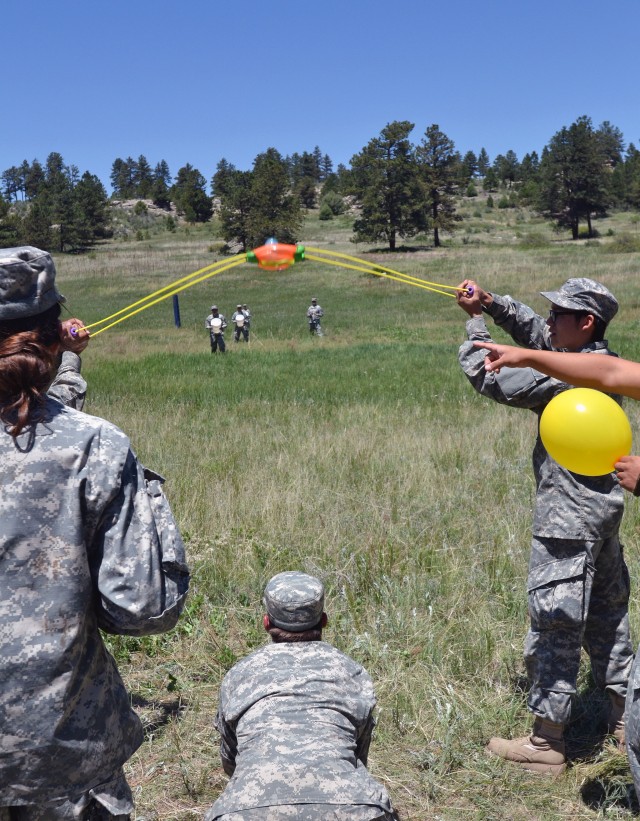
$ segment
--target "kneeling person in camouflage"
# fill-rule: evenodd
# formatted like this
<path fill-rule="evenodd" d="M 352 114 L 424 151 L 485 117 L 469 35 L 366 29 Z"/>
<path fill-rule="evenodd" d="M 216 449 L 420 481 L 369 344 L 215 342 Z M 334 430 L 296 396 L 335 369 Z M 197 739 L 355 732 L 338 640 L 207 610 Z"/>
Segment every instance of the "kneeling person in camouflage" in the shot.
<path fill-rule="evenodd" d="M 237 663 L 223 679 L 216 723 L 221 736 L 220 752 L 224 770 L 231 778 L 226 789 L 206 814 L 205 821 L 272 821 L 291 818 L 309 821 L 390 821 L 396 819 L 386 789 L 372 778 L 365 767 L 374 723 L 373 710 L 376 703 L 371 679 L 363 667 L 321 639 L 326 622 L 323 585 L 317 578 L 298 572 L 284 572 L 272 578 L 264 591 L 264 626 L 273 641 Z"/>

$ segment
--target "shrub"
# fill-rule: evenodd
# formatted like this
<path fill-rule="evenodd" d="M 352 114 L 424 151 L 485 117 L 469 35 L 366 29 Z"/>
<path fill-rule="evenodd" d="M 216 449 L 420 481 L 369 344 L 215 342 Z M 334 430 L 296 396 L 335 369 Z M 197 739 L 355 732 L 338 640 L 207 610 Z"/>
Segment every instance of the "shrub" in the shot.
<path fill-rule="evenodd" d="M 328 191 L 321 200 L 321 212 L 324 206 L 330 209 L 331 213 L 336 216 L 343 214 L 345 210 L 345 204 L 343 199 L 336 191 Z M 329 219 L 331 217 L 324 217 L 325 219 Z"/>
<path fill-rule="evenodd" d="M 471 198 L 473 197 L 477 197 L 478 193 L 476 188 L 474 184 L 470 182 L 467 188 L 466 192 L 466 196 Z"/>
<path fill-rule="evenodd" d="M 640 252 L 640 238 L 627 233 L 622 233 L 614 238 L 612 241 L 604 246 L 604 250 L 610 253 L 635 253 Z"/>
<path fill-rule="evenodd" d="M 139 216 L 146 215 L 148 212 L 147 204 L 142 201 L 138 201 L 134 208 L 134 215 Z"/>
<path fill-rule="evenodd" d="M 320 208 L 319 213 L 319 220 L 331 220 L 334 218 L 334 214 L 332 210 L 329 205 L 325 202 L 323 202 Z"/>

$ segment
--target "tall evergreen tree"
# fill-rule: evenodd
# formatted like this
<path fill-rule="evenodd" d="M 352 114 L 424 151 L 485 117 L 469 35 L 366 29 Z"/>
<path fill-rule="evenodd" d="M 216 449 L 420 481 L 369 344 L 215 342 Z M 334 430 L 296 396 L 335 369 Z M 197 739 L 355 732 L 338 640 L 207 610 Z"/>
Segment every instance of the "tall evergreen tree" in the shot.
<path fill-rule="evenodd" d="M 500 184 L 506 187 L 511 187 L 518 178 L 519 180 L 520 167 L 517 156 L 513 150 L 508 150 L 506 155 L 498 154 L 495 159 L 493 165 L 493 169 Z"/>
<path fill-rule="evenodd" d="M 120 199 L 130 199 L 136 197 L 136 186 L 137 164 L 133 158 L 129 157 L 125 160 L 118 158 L 113 162 L 110 179 L 113 190 L 113 197 Z"/>
<path fill-rule="evenodd" d="M 396 121 L 385 126 L 378 137 L 371 140 L 365 148 L 351 159 L 350 190 L 355 196 L 361 208 L 361 214 L 354 224 L 354 241 L 386 240 L 390 250 L 396 250 L 397 237 L 411 237 L 428 226 L 423 196 L 413 146 L 408 138 L 415 125 L 407 121 Z"/>
<path fill-rule="evenodd" d="M 25 172 L 25 192 L 27 200 L 33 200 L 38 194 L 45 181 L 45 172 L 42 164 L 35 159 L 34 160 Z"/>
<path fill-rule="evenodd" d="M 135 196 L 141 199 L 148 199 L 151 197 L 154 183 L 154 178 L 151 166 L 144 155 L 140 155 L 137 161 L 133 181 L 135 192 Z"/>
<path fill-rule="evenodd" d="M 589 117 L 582 116 L 569 127 L 564 127 L 553 136 L 543 152 L 540 168 L 540 189 L 538 209 L 542 214 L 554 220 L 558 226 L 570 228 L 573 240 L 579 238 L 579 223 L 583 220 L 587 222 L 589 236 L 593 236 L 592 215 L 604 215 L 611 200 L 610 185 L 611 172 L 600 142 Z"/>
<path fill-rule="evenodd" d="M 477 161 L 478 167 L 477 172 L 480 177 L 484 177 L 486 174 L 491 164 L 490 161 L 489 156 L 484 146 L 480 151 L 478 155 Z"/>
<path fill-rule="evenodd" d="M 1 176 L 2 182 L 2 194 L 4 199 L 9 203 L 13 202 L 18 200 L 18 195 L 22 188 L 21 168 L 13 166 L 3 171 Z"/>
<path fill-rule="evenodd" d="M 461 161 L 460 166 L 462 172 L 461 181 L 460 179 L 461 185 L 465 186 L 477 176 L 478 172 L 478 159 L 473 151 L 467 151 Z"/>
<path fill-rule="evenodd" d="M 178 210 L 184 214 L 186 221 L 194 223 L 207 221 L 211 218 L 213 211 L 211 199 L 206 192 L 206 180 L 200 172 L 189 164 L 179 169 L 171 191 L 172 199 Z"/>
<path fill-rule="evenodd" d="M 45 165 L 45 180 L 36 201 L 49 216 L 50 224 L 54 239 L 54 249 L 61 252 L 78 247 L 78 239 L 76 235 L 76 228 L 78 217 L 73 194 L 73 186 L 72 181 L 75 177 L 75 171 L 65 166 L 61 153 L 52 152 L 48 155 Z"/>
<path fill-rule="evenodd" d="M 596 131 L 596 138 L 599 144 L 606 163 L 613 169 L 623 161 L 623 156 L 625 149 L 624 139 L 621 130 L 608 121 L 604 121 Z"/>
<path fill-rule="evenodd" d="M 0 192 L 0 247 L 6 248 L 15 246 L 20 243 L 19 224 L 17 219 L 11 212 L 11 208 Z"/>
<path fill-rule="evenodd" d="M 322 158 L 320 167 L 321 173 L 320 180 L 324 182 L 330 177 L 333 172 L 333 164 L 331 159 L 329 155 L 325 154 Z"/>
<path fill-rule="evenodd" d="M 251 179 L 251 206 L 247 222 L 247 241 L 251 247 L 262 245 L 270 236 L 286 243 L 293 243 L 298 240 L 302 221 L 299 199 L 291 193 L 288 173 L 285 161 L 275 148 L 268 148 L 267 151 L 257 156 L 254 162 Z"/>
<path fill-rule="evenodd" d="M 20 244 L 32 245 L 45 250 L 53 250 L 57 239 L 52 228 L 51 213 L 43 200 L 43 197 L 39 197 L 31 203 L 24 217 L 20 222 L 19 230 Z"/>
<path fill-rule="evenodd" d="M 456 168 L 457 160 L 454 143 L 442 132 L 437 124 L 433 124 L 426 129 L 425 134 L 416 152 L 418 162 L 426 193 L 435 247 L 439 247 L 441 244 L 440 231 L 452 231 L 457 220 L 455 205 L 456 179 Z"/>
<path fill-rule="evenodd" d="M 239 171 L 229 164 L 222 168 L 218 164 L 219 179 L 217 173 L 213 184 L 214 196 L 220 199 L 220 210 L 219 214 L 222 235 L 227 242 L 238 242 L 244 252 L 251 248 L 249 234 L 249 221 L 252 204 L 251 186 L 252 182 L 252 171 Z"/>
<path fill-rule="evenodd" d="M 153 173 L 153 181 L 150 195 L 154 204 L 158 207 L 169 210 L 171 204 L 170 191 L 170 187 L 172 179 L 167 162 L 162 159 L 155 167 Z"/>
<path fill-rule="evenodd" d="M 99 178 L 85 171 L 73 192 L 77 216 L 76 237 L 80 247 L 86 247 L 92 245 L 96 239 L 101 239 L 110 235 L 110 217 L 107 193 Z"/>

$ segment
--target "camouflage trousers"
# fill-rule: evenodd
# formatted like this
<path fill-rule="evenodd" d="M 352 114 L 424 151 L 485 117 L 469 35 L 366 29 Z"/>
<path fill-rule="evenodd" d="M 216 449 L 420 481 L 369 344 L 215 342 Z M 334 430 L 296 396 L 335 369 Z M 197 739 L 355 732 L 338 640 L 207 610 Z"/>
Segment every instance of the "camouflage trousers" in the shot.
<path fill-rule="evenodd" d="M 250 809 L 218 816 L 217 821 L 285 821 L 289 819 L 293 821 L 396 821 L 397 816 L 373 806 L 310 804 L 299 804 Z"/>
<path fill-rule="evenodd" d="M 223 334 L 219 333 L 220 334 L 210 334 L 211 353 L 215 353 L 219 350 L 221 353 L 225 353 L 226 348 Z"/>
<path fill-rule="evenodd" d="M 640 646 L 631 671 L 626 701 L 625 716 L 625 732 L 628 757 L 636 793 L 640 802 Z"/>
<path fill-rule="evenodd" d="M 530 683 L 528 706 L 532 713 L 557 723 L 566 724 L 570 718 L 572 697 L 575 693 L 582 646 L 589 655 L 593 677 L 597 685 L 625 697 L 633 659 L 628 620 L 629 576 L 617 534 L 605 540 L 585 541 L 533 537 L 529 569 L 528 592 L 530 627 L 525 643 L 524 656 Z"/>
<path fill-rule="evenodd" d="M 134 809 L 131 791 L 123 771 L 120 767 L 109 779 L 88 792 L 69 800 L 59 800 L 52 803 L 14 806 L 0 806 L 0 821 L 127 821 Z"/>
<path fill-rule="evenodd" d="M 0 821 L 129 821 L 130 815 L 122 815 L 114 816 L 109 813 L 107 809 L 96 801 L 91 801 L 78 815 L 76 809 L 69 801 L 56 805 L 28 805 L 9 807 L 0 807 Z"/>

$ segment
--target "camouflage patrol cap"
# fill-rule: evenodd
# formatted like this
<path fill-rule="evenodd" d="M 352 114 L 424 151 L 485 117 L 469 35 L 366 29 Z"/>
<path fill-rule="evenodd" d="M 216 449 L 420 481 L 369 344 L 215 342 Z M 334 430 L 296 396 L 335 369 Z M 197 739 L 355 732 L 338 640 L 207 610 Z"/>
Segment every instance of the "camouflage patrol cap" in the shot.
<path fill-rule="evenodd" d="M 322 582 L 317 578 L 298 571 L 288 571 L 276 575 L 267 583 L 264 593 L 263 602 L 270 620 L 273 625 L 285 630 L 293 632 L 299 632 L 316 627 L 321 620 L 324 609 L 324 588 Z"/>
<path fill-rule="evenodd" d="M 218 306 L 216 305 L 211 305 L 210 311 L 211 310 L 218 310 Z"/>
<path fill-rule="evenodd" d="M 0 249 L 0 321 L 31 317 L 44 312 L 57 303 L 64 302 L 64 298 L 58 291 L 55 285 L 55 267 L 50 254 L 32 246 Z"/>
<path fill-rule="evenodd" d="M 607 324 L 612 320 L 618 310 L 618 302 L 611 292 L 602 284 L 588 278 L 570 278 L 557 291 L 541 292 L 544 297 L 554 304 L 572 311 L 584 311 L 592 314 L 602 320 Z"/>

